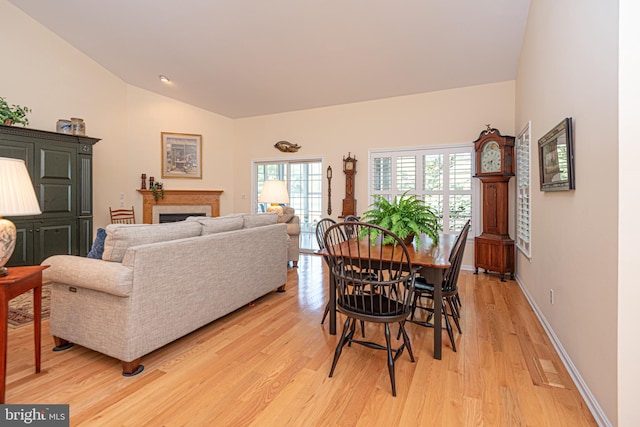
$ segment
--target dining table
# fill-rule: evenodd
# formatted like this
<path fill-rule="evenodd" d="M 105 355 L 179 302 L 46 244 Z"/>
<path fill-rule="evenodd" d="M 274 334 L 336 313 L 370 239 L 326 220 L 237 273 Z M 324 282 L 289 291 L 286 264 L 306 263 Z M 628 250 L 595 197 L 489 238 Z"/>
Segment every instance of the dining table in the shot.
<path fill-rule="evenodd" d="M 444 273 L 450 266 L 449 258 L 458 234 L 440 233 L 437 243 L 428 236 L 424 234 L 420 236 L 420 245 L 415 238 L 412 244 L 407 245 L 410 261 L 413 268 L 417 267 L 418 273 L 429 283 L 434 284 L 434 359 L 441 359 L 442 355 L 442 285 Z M 329 297 L 329 331 L 331 335 L 336 335 L 336 296 L 335 281 L 330 276 Z M 344 254 L 366 253 L 365 249 L 358 251 L 355 245 L 368 245 L 369 241 L 365 239 L 350 238 L 339 245 L 346 245 L 340 252 Z M 393 251 L 391 247 L 387 250 L 383 248 L 383 257 L 387 254 L 388 261 L 392 260 L 392 254 L 398 255 L 398 251 Z M 322 249 L 316 252 L 324 256 L 328 255 L 327 249 Z"/>

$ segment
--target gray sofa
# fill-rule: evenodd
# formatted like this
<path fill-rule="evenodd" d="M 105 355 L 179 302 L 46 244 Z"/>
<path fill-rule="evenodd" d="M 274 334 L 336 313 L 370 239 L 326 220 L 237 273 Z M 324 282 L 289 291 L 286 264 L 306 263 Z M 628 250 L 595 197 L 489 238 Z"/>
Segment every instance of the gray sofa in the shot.
<path fill-rule="evenodd" d="M 289 239 L 285 224 L 277 224 L 276 214 L 254 214 L 212 218 L 195 217 L 183 222 L 152 225 L 107 225 L 102 260 L 64 255 L 51 256 L 41 263 L 51 267 L 45 270 L 44 279 L 52 282 L 50 329 L 59 351 L 75 343 L 121 360 L 125 377 L 142 372 L 141 357 L 231 312 L 276 289 L 285 290 Z"/>

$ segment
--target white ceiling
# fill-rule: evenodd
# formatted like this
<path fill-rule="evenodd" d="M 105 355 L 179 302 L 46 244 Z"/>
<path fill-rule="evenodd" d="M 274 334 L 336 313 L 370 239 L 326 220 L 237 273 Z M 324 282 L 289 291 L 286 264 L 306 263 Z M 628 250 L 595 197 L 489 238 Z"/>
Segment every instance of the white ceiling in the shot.
<path fill-rule="evenodd" d="M 515 79 L 517 64 L 526 24 L 530 0 L 183 0 L 179 2 L 166 0 L 8 0 L 127 83 L 233 118 L 245 117 L 398 96 Z M 167 86 L 158 80 L 160 74 L 168 75 L 172 82 Z"/>

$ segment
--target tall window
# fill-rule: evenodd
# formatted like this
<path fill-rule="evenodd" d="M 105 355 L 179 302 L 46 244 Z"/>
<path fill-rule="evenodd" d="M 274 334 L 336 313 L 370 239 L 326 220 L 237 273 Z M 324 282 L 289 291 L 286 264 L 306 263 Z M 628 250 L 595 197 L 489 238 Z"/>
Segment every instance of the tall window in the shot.
<path fill-rule="evenodd" d="M 517 135 L 515 148 L 516 152 L 516 184 L 517 188 L 516 207 L 516 245 L 523 254 L 528 257 L 531 257 L 530 226 L 530 139 L 531 134 L 530 127 L 531 125 L 529 121 L 524 129 Z"/>
<path fill-rule="evenodd" d="M 315 250 L 315 226 L 322 213 L 322 182 L 323 176 L 321 160 L 311 160 L 305 161 L 297 160 L 297 161 L 255 162 L 256 190 L 254 196 L 254 204 L 257 212 L 265 212 L 267 203 L 258 203 L 258 198 L 265 180 L 276 179 L 286 181 L 290 200 L 289 205 L 295 209 L 296 215 L 300 217 L 301 232 L 300 237 L 300 250 Z"/>
<path fill-rule="evenodd" d="M 405 193 L 414 194 L 437 211 L 441 218 L 441 224 L 445 233 L 461 231 L 466 221 L 472 218 L 475 186 L 472 179 L 473 171 L 473 145 L 458 146 L 452 146 L 406 150 L 381 150 L 370 153 L 371 174 L 370 179 L 370 194 L 383 196 L 390 200 Z"/>

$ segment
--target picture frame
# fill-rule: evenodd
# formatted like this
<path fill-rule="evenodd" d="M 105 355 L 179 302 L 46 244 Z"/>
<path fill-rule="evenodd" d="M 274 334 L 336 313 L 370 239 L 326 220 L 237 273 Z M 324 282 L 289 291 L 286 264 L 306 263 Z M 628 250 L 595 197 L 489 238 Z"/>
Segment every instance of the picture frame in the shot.
<path fill-rule="evenodd" d="M 175 133 L 161 132 L 162 178 L 181 178 L 202 179 L 202 135 L 196 134 Z"/>
<path fill-rule="evenodd" d="M 540 183 L 540 191 L 552 191 L 575 190 L 574 155 L 573 139 L 572 118 L 566 118 L 538 140 Z"/>

